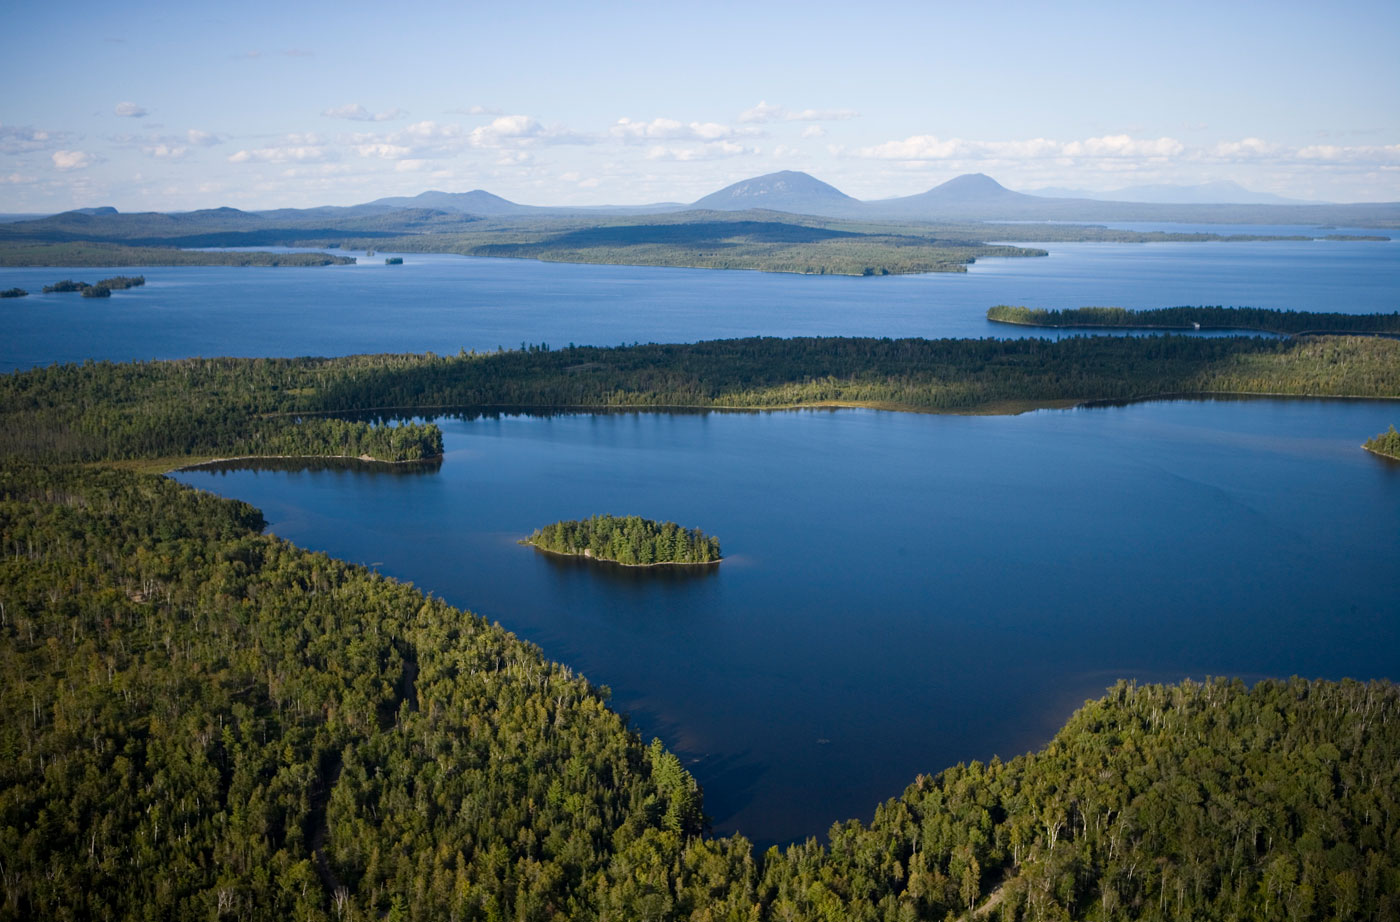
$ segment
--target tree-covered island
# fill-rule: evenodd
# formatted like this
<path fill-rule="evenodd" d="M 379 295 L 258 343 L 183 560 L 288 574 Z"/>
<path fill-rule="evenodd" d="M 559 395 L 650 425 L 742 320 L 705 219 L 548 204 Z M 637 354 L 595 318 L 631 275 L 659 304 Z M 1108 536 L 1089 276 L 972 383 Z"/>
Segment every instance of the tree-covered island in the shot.
<path fill-rule="evenodd" d="M 577 556 L 629 566 L 698 565 L 717 563 L 722 559 L 719 540 L 696 529 L 686 529 L 673 522 L 660 523 L 636 516 L 597 515 L 588 519 L 556 522 L 537 530 L 519 543 L 553 553 Z"/>

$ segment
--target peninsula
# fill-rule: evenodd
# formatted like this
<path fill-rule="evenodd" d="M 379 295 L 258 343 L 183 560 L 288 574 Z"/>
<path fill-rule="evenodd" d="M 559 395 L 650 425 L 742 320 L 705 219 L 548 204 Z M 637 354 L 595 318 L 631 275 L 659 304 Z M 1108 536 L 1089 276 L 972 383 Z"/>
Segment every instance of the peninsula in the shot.
<path fill-rule="evenodd" d="M 1257 331 L 1287 335 L 1331 334 L 1400 336 L 1400 312 L 1367 314 L 1281 310 L 1249 307 L 1183 306 L 1143 310 L 1134 310 L 1117 307 L 1087 307 L 1059 310 L 1035 309 L 1022 306 L 998 305 L 987 309 L 987 320 L 997 323 L 1055 328 L 1071 328 Z"/>
<path fill-rule="evenodd" d="M 609 515 L 597 515 L 588 519 L 558 522 L 545 526 L 519 542 L 548 552 L 616 563 L 627 566 L 700 565 L 717 563 L 722 559 L 718 538 L 706 535 L 698 529 L 686 529 L 672 522 L 661 523 L 636 516 L 617 517 Z"/>
<path fill-rule="evenodd" d="M 1375 454 L 1396 460 L 1400 460 L 1400 434 L 1392 424 L 1387 431 L 1367 440 L 1362 447 Z"/>

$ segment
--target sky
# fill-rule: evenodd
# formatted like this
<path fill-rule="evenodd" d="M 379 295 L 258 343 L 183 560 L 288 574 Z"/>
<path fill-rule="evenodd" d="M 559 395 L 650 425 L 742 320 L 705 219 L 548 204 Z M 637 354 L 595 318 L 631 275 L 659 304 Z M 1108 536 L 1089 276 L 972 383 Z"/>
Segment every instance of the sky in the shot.
<path fill-rule="evenodd" d="M 803 170 L 863 200 L 915 194 L 962 173 L 982 172 L 1021 192 L 1051 186 L 1101 192 L 1142 184 L 1234 181 L 1256 191 L 1318 201 L 1400 201 L 1400 2 L 1339 2 L 1007 3 L 758 2 L 430 3 L 29 3 L 10 1 L 0 50 L 0 212 L 43 212 L 108 205 L 127 211 L 350 205 L 392 195 L 483 189 L 526 204 L 577 205 L 691 201 L 733 182 L 777 170 Z"/>

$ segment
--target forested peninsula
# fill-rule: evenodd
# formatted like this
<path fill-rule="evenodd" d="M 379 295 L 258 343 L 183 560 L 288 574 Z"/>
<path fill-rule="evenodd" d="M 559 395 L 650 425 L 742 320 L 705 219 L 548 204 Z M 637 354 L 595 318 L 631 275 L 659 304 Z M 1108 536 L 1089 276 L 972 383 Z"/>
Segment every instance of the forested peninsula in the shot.
<path fill-rule="evenodd" d="M 637 737 L 594 686 L 499 627 L 393 580 L 264 535 L 259 510 L 131 470 L 243 453 L 441 455 L 438 427 L 380 418 L 432 409 L 873 406 L 947 412 L 990 412 L 1092 400 L 1227 392 L 1400 397 L 1400 341 L 1350 337 L 1285 339 L 1165 337 L 1032 340 L 747 339 L 685 345 L 306 359 L 215 359 L 50 366 L 0 377 L 0 920 L 42 918 L 701 920 L 899 920 L 957 917 L 979 907 L 1004 920 L 1233 918 L 1370 919 L 1400 916 L 1400 689 L 1387 682 L 1226 681 L 1143 687 L 1122 682 L 1082 708 L 1041 752 L 920 775 L 867 822 L 835 822 L 826 837 L 755 855 L 746 839 L 707 837 L 701 790 L 673 753 Z"/>
<path fill-rule="evenodd" d="M 283 253 L 259 251 L 228 251 L 181 249 L 173 247 L 124 245 L 116 243 L 79 241 L 45 242 L 0 239 L 0 267 L 89 267 L 258 266 L 304 267 L 355 264 L 356 258 L 322 253 Z"/>
<path fill-rule="evenodd" d="M 1056 328 L 1094 328 L 1192 330 L 1251 330 L 1290 335 L 1319 334 L 1382 335 L 1400 336 L 1400 312 L 1385 314 L 1353 314 L 1213 306 L 1183 306 L 1157 309 L 1133 310 L 1116 307 L 1087 307 L 1059 310 L 1033 309 L 1022 306 L 997 305 L 987 310 L 987 319 L 992 322 Z"/>
<path fill-rule="evenodd" d="M 629 566 L 701 565 L 720 562 L 722 555 L 719 540 L 696 529 L 686 529 L 670 521 L 662 523 L 636 516 L 597 515 L 587 519 L 556 522 L 538 529 L 520 542 L 552 553 L 577 556 Z"/>
<path fill-rule="evenodd" d="M 1392 424 L 1388 430 L 1369 439 L 1362 445 L 1365 449 L 1379 455 L 1385 456 L 1400 461 L 1400 434 Z"/>

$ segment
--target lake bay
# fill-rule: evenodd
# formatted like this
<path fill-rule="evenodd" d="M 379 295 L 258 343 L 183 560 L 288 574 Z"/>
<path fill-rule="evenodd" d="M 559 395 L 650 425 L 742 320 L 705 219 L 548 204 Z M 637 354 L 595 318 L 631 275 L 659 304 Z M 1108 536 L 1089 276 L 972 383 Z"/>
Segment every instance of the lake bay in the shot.
<path fill-rule="evenodd" d="M 255 503 L 282 537 L 403 579 L 501 623 L 603 685 L 646 738 L 657 734 L 685 759 L 701 784 L 718 832 L 738 830 L 764 844 L 820 834 L 834 821 L 863 816 L 915 778 L 958 761 L 1011 756 L 1041 746 L 1076 706 L 1121 677 L 1163 682 L 1208 675 L 1399 678 L 1400 467 L 1359 450 L 1358 441 L 1398 418 L 1392 402 L 1247 400 L 1166 402 L 997 417 L 950 417 L 864 411 L 526 416 L 444 419 L 447 456 L 431 473 L 189 471 L 177 480 Z M 604 512 L 670 519 L 720 536 L 728 559 L 712 572 L 625 570 L 554 558 L 514 543 L 540 524 Z"/>

